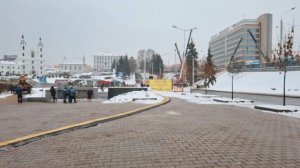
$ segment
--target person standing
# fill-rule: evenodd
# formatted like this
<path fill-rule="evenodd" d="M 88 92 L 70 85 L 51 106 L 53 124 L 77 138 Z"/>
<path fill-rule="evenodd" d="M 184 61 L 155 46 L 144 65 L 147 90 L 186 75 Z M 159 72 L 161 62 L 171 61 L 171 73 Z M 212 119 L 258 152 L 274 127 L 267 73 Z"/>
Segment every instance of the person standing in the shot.
<path fill-rule="evenodd" d="M 69 103 L 72 103 L 72 100 L 74 100 L 74 103 L 77 103 L 76 98 L 76 90 L 71 86 L 69 90 Z"/>
<path fill-rule="evenodd" d="M 90 88 L 87 92 L 88 98 L 88 99 L 90 102 L 93 92 Z"/>
<path fill-rule="evenodd" d="M 63 90 L 63 102 L 66 103 L 66 100 L 68 96 L 68 89 L 66 85 Z"/>
<path fill-rule="evenodd" d="M 52 87 L 51 85 L 50 92 L 54 103 L 56 101 L 57 103 L 56 92 L 56 91 L 53 85 Z"/>
<path fill-rule="evenodd" d="M 101 91 L 104 92 L 104 83 L 102 82 L 100 86 L 101 87 Z"/>
<path fill-rule="evenodd" d="M 16 89 L 16 93 L 18 98 L 18 103 L 22 103 L 22 90 L 21 85 L 18 85 Z"/>

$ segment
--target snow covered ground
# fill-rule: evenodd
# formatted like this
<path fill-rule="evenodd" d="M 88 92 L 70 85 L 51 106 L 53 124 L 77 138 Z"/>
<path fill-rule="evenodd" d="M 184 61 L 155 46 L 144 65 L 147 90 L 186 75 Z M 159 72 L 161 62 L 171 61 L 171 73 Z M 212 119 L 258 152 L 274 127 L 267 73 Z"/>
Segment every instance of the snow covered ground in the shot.
<path fill-rule="evenodd" d="M 114 97 L 102 103 L 121 103 L 132 102 L 148 104 L 154 104 L 163 101 L 163 96 L 179 98 L 192 103 L 203 104 L 213 104 L 234 105 L 254 109 L 254 105 L 266 105 L 270 107 L 278 108 L 282 108 L 275 105 L 267 104 L 259 102 L 252 102 L 248 100 L 239 99 L 237 98 L 232 101 L 228 101 L 228 98 L 223 98 L 219 96 L 215 95 L 204 95 L 200 93 L 180 92 L 171 92 L 155 91 L 157 92 L 149 91 L 134 91 Z M 285 106 L 285 108 L 297 109 L 297 112 L 279 113 L 264 111 L 265 112 L 274 114 L 300 118 L 300 106 Z M 25 97 L 45 97 L 45 91 L 50 89 L 48 88 L 33 88 L 32 93 L 24 96 Z M 1 94 L 0 93 L 0 98 L 4 98 L 12 94 L 6 92 Z M 290 84 L 289 87 L 293 87 L 297 88 L 300 87 L 300 84 L 296 86 L 297 85 Z M 215 101 L 216 99 L 226 101 L 229 103 L 219 102 Z M 272 81 L 268 83 L 272 86 L 275 86 Z M 259 86 L 254 86 L 255 89 L 259 90 Z M 253 112 L 262 112 L 262 110 L 256 110 Z M 145 99 L 143 100 L 139 100 L 133 101 L 133 99 Z M 266 87 L 271 87 L 269 86 L 262 85 Z M 246 82 L 242 80 L 241 83 Z M 298 93 L 295 90 L 294 93 Z M 149 100 L 151 99 L 157 99 L 155 100 Z M 231 77 L 227 74 L 229 78 Z M 250 74 L 245 74 L 248 75 Z"/>
<path fill-rule="evenodd" d="M 225 101 L 229 98 L 225 98 L 219 97 L 215 95 L 204 95 L 200 93 L 190 93 L 170 92 L 166 92 L 158 91 L 154 93 L 157 93 L 163 96 L 178 98 L 192 103 L 203 104 L 218 104 L 229 105 L 233 105 L 254 109 L 255 104 L 256 105 L 260 105 L 263 103 L 253 103 L 248 100 L 241 99 L 237 98 L 227 103 L 219 102 L 212 100 L 217 98 Z M 300 106 L 285 106 L 284 108 L 293 109 L 293 110 L 297 109 L 297 112 L 293 112 L 285 113 L 284 112 L 278 113 L 267 111 L 260 110 L 256 110 L 254 111 L 261 112 L 265 112 L 275 114 L 288 116 L 293 117 L 300 118 Z M 268 104 L 269 108 L 270 107 L 277 108 L 283 108 L 282 106 Z M 263 104 L 266 105 L 267 105 L 267 104 Z"/>
<path fill-rule="evenodd" d="M 139 99 L 134 101 L 134 102 L 138 103 L 147 104 L 155 104 L 160 102 L 163 101 L 164 98 L 163 97 L 156 94 L 150 91 L 132 91 L 134 92 L 130 92 L 116 96 L 102 103 L 120 103 L 133 102 L 134 98 L 135 99 Z M 152 99 L 156 99 L 157 100 L 152 100 Z"/>
<path fill-rule="evenodd" d="M 5 98 L 9 96 L 14 95 L 9 92 L 4 92 L 0 94 L 0 98 Z"/>
<path fill-rule="evenodd" d="M 234 91 L 237 92 L 257 93 L 270 94 L 279 95 L 283 94 L 283 72 L 243 72 L 238 74 L 234 78 Z M 286 95 L 295 96 L 300 96 L 300 71 L 288 71 L 286 78 Z M 208 89 L 210 90 L 227 91 L 231 91 L 231 74 L 227 72 L 224 72 L 218 75 L 216 83 Z"/>

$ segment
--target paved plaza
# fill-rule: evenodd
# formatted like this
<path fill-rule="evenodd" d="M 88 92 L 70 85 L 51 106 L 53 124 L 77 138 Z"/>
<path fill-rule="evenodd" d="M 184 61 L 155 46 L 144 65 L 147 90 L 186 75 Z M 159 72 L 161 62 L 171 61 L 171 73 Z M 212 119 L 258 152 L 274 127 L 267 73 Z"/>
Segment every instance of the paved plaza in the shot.
<path fill-rule="evenodd" d="M 93 100 L 90 102 L 86 100 L 78 100 L 78 103 L 69 103 L 65 104 L 59 99 L 57 103 L 41 102 L 23 102 L 22 104 L 18 104 L 15 96 L 11 96 L 6 99 L 0 99 L 0 131 L 1 133 L 0 138 L 0 142 L 6 140 L 23 136 L 30 134 L 36 133 L 49 130 L 54 129 L 68 125 L 81 122 L 92 119 L 98 118 L 105 117 L 135 109 L 139 107 L 142 107 L 146 105 L 133 103 L 115 104 L 107 104 L 101 103 L 105 100 L 101 99 Z"/>
<path fill-rule="evenodd" d="M 202 105 L 190 103 L 178 99 L 172 98 L 170 103 L 138 114 L 92 127 L 71 132 L 48 138 L 5 151 L 0 151 L 0 168 L 17 167 L 94 167 L 229 167 L 300 167 L 300 120 L 270 113 L 266 113 L 235 106 L 223 105 Z M 82 108 L 79 102 L 78 105 L 70 105 L 66 111 L 78 110 L 71 115 L 60 116 L 61 120 L 81 113 L 78 108 Z M 104 110 L 104 108 L 113 108 L 102 104 L 92 106 L 86 105 L 84 109 L 90 111 Z M 46 108 L 41 107 L 40 111 L 47 112 Z M 34 120 L 38 121 L 44 115 L 41 115 Z"/>

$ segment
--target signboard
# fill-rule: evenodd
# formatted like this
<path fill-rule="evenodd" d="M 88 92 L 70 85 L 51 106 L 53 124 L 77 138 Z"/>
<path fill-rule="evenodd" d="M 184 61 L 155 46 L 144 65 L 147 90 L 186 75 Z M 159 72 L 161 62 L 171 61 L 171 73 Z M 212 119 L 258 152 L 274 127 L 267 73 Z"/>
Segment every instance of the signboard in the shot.
<path fill-rule="evenodd" d="M 173 83 L 172 85 L 172 80 L 164 80 L 159 79 L 155 80 L 149 80 L 149 86 L 152 90 L 161 91 L 172 91 Z"/>

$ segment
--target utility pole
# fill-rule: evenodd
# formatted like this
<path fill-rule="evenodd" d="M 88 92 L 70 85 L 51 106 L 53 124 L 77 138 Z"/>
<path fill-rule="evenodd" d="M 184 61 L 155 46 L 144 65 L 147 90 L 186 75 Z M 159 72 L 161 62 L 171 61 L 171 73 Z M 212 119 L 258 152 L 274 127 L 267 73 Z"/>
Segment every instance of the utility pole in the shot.
<path fill-rule="evenodd" d="M 195 76 L 194 71 L 194 57 L 193 55 L 192 62 L 192 86 L 194 83 L 194 74 Z"/>

